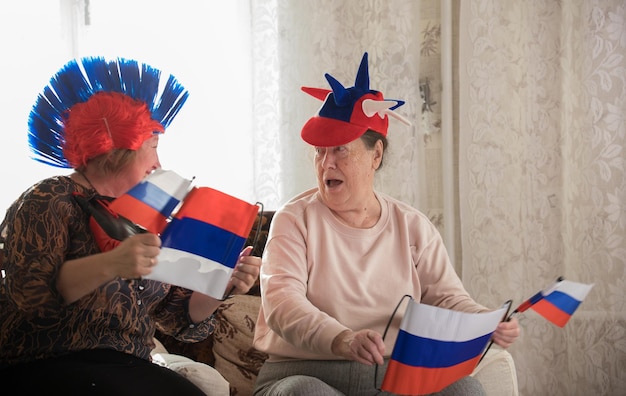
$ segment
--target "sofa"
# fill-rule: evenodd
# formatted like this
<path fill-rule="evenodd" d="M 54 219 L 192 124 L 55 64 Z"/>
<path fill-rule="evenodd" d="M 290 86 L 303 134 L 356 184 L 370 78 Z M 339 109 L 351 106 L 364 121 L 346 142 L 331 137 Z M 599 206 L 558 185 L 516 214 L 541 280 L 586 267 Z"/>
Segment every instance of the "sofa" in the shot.
<path fill-rule="evenodd" d="M 260 290 L 258 283 L 245 295 L 236 295 L 226 300 L 216 311 L 217 327 L 214 333 L 205 340 L 195 343 L 184 343 L 159 332 L 155 335 L 157 346 L 153 352 L 153 360 L 157 363 L 175 370 L 195 383 L 209 395 L 247 396 L 252 394 L 257 374 L 268 355 L 253 348 L 252 341 L 255 326 L 260 306 Z M 481 382 L 489 396 L 518 396 L 517 376 L 513 359 L 509 353 L 493 345 L 472 374 Z M 257 217 L 246 244 L 255 246 L 252 254 L 261 256 L 267 239 L 269 228 L 274 212 L 269 210 Z"/>

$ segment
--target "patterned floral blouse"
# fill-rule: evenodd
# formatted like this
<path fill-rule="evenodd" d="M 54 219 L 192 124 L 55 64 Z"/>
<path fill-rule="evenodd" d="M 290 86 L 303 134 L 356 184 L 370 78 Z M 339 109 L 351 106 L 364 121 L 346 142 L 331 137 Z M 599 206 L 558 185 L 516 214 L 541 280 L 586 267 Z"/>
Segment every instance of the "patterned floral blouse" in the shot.
<path fill-rule="evenodd" d="M 85 188 L 65 175 L 43 180 L 26 191 L 13 203 L 0 227 L 0 240 L 4 240 L 4 259 L 0 263 L 6 275 L 0 284 L 0 368 L 22 362 L 61 355 L 73 351 L 100 348 L 111 349 L 128 353 L 149 360 L 155 328 L 182 341 L 194 342 L 205 339 L 216 328 L 213 316 L 200 323 L 191 323 L 187 308 L 191 290 L 151 280 L 127 280 L 119 278 L 103 284 L 91 293 L 70 304 L 65 304 L 54 283 L 60 267 L 65 261 L 98 253 L 98 248 L 89 227 L 89 218 L 73 198 L 73 193 L 78 192 L 89 198 L 95 196 L 96 190 Z"/>

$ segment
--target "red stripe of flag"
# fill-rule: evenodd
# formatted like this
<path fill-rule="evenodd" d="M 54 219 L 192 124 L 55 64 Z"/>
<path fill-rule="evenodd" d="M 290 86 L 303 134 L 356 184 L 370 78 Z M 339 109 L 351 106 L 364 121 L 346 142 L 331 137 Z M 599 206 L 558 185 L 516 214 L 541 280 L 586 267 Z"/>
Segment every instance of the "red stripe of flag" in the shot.
<path fill-rule="evenodd" d="M 471 374 L 480 359 L 480 355 L 472 359 L 450 367 L 440 368 L 417 367 L 406 365 L 394 360 L 390 360 L 382 385 L 382 389 L 386 390 L 390 390 L 394 393 L 408 395 L 421 394 L 429 394 L 439 392 L 451 383 L 451 378 L 458 379 L 462 378 Z"/>
<path fill-rule="evenodd" d="M 564 327 L 571 317 L 571 315 L 555 306 L 549 302 L 547 300 L 543 299 L 532 306 L 532 309 L 547 319 L 551 322 L 560 327 Z"/>
<path fill-rule="evenodd" d="M 167 218 L 159 211 L 132 196 L 128 194 L 124 194 L 114 200 L 111 206 L 113 210 L 135 223 L 143 227 L 152 233 L 158 234 L 163 231 L 167 224 Z"/>
<path fill-rule="evenodd" d="M 179 218 L 189 217 L 222 228 L 244 238 L 247 238 L 258 212 L 258 207 L 249 203 L 214 189 L 207 187 L 194 187 L 185 200 L 183 205 L 174 217 Z"/>

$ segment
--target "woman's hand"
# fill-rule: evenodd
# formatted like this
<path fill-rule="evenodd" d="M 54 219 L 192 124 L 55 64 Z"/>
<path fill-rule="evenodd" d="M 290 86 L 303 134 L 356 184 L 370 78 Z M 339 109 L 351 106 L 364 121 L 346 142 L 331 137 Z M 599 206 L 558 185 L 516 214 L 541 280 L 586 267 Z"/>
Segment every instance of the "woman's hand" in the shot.
<path fill-rule="evenodd" d="M 260 257 L 250 256 L 253 247 L 246 247 L 241 253 L 230 280 L 227 285 L 226 292 L 233 290 L 236 294 L 246 294 L 255 283 L 259 276 L 261 261 Z M 189 313 L 193 322 L 197 323 L 214 313 L 217 308 L 223 303 L 223 301 L 198 292 L 193 292 L 190 299 L 189 306 Z"/>
<path fill-rule="evenodd" d="M 494 343 L 504 348 L 508 347 L 520 336 L 520 332 L 519 324 L 515 316 L 508 321 L 504 321 L 499 323 L 492 337 Z"/>
<path fill-rule="evenodd" d="M 353 360 L 370 366 L 376 364 L 382 365 L 384 362 L 383 353 L 384 355 L 385 346 L 381 335 L 372 330 L 365 329 L 355 332 L 350 330 L 346 330 L 337 335 L 333 341 L 331 348 L 333 354 L 343 357 L 348 360 Z"/>
<path fill-rule="evenodd" d="M 253 249 L 251 246 L 247 246 L 241 253 L 237 264 L 234 269 L 231 279 L 228 284 L 226 290 L 231 290 L 234 286 L 233 294 L 246 294 L 254 285 L 259 277 L 261 261 L 261 257 L 252 256 L 250 255 Z"/>
<path fill-rule="evenodd" d="M 134 235 L 124 240 L 118 246 L 106 253 L 110 258 L 109 262 L 114 266 L 114 275 L 122 278 L 129 279 L 139 278 L 150 274 L 157 263 L 157 257 L 160 253 L 161 241 L 157 235 L 150 233 L 143 233 Z"/>
<path fill-rule="evenodd" d="M 128 279 L 135 279 L 150 274 L 157 263 L 156 258 L 160 251 L 161 239 L 155 234 L 146 233 L 131 236 L 109 251 L 66 261 L 61 267 L 56 282 L 57 289 L 67 304 L 73 303 L 94 290 L 101 285 L 117 277 Z"/>

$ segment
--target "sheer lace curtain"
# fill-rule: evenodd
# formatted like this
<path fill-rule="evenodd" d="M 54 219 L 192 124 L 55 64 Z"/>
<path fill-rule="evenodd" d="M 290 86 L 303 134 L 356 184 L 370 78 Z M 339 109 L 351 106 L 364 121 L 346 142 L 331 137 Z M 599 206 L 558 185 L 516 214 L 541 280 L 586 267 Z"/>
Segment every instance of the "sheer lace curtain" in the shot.
<path fill-rule="evenodd" d="M 521 395 L 626 395 L 626 176 L 625 170 L 626 134 L 626 7 L 623 0 L 502 2 L 498 0 L 470 0 L 461 2 L 460 120 L 460 168 L 461 230 L 463 241 L 463 278 L 472 294 L 494 304 L 511 297 L 518 303 L 561 276 L 573 281 L 596 284 L 565 328 L 558 328 L 531 311 L 519 317 L 523 330 L 521 338 L 512 349 L 518 373 Z"/>
<path fill-rule="evenodd" d="M 328 88 L 324 74 L 329 73 L 346 86 L 353 86 L 359 63 L 364 52 L 369 53 L 370 86 L 383 92 L 386 98 L 406 99 L 406 104 L 396 110 L 412 120 L 420 120 L 421 106 L 419 90 L 420 2 L 394 0 L 390 1 L 333 0 L 299 1 L 253 0 L 252 4 L 254 77 L 254 109 L 255 187 L 259 196 L 263 196 L 269 207 L 276 207 L 298 193 L 316 185 L 310 148 L 300 139 L 300 130 L 308 118 L 315 114 L 321 105 L 320 101 L 299 90 L 301 86 Z M 424 156 L 419 154 L 425 148 L 418 121 L 411 128 L 391 119 L 389 129 L 390 149 L 377 180 L 380 189 L 416 205 L 425 204 L 419 173 L 424 169 Z"/>

